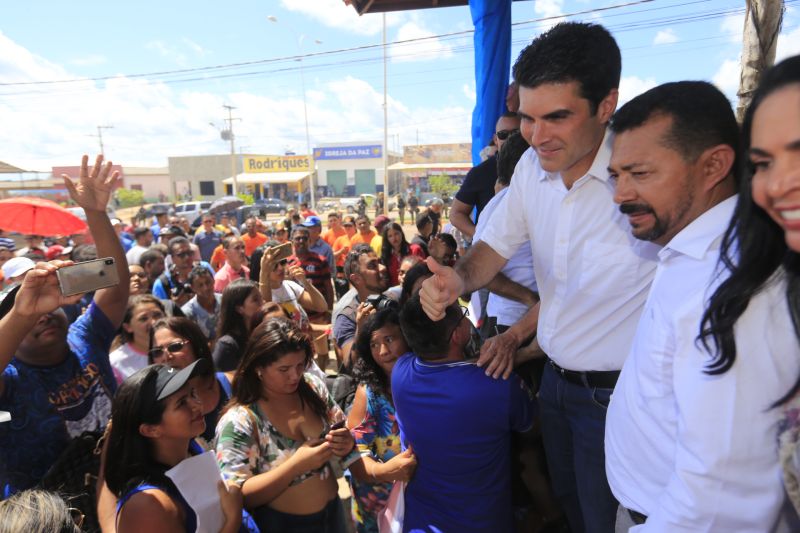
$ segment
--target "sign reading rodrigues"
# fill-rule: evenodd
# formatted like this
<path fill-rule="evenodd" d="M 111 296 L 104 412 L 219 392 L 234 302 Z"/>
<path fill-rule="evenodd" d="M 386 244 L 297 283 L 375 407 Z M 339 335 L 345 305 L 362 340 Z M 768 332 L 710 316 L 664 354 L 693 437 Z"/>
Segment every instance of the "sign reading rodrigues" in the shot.
<path fill-rule="evenodd" d="M 243 156 L 243 167 L 245 173 L 309 172 L 313 172 L 313 165 L 312 160 L 308 155 L 294 156 L 264 155 L 266 156 Z"/>
<path fill-rule="evenodd" d="M 382 158 L 382 145 L 363 145 L 361 146 L 343 146 L 321 147 L 313 148 L 314 159 L 319 160 L 352 159 Z"/>

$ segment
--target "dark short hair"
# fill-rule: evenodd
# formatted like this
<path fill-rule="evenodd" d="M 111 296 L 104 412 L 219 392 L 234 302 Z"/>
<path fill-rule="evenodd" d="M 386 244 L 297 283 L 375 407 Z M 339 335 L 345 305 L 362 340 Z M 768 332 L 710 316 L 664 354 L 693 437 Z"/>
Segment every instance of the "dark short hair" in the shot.
<path fill-rule="evenodd" d="M 374 251 L 369 244 L 363 243 L 358 243 L 351 249 L 346 258 L 344 264 L 344 268 L 345 278 L 349 280 L 351 274 L 356 274 L 360 273 L 360 262 L 359 260 L 361 256 Z"/>
<path fill-rule="evenodd" d="M 639 95 L 620 108 L 613 116 L 610 126 L 611 131 L 617 134 L 638 128 L 652 118 L 664 116 L 673 118 L 670 130 L 663 138 L 663 144 L 678 153 L 687 161 L 695 161 L 704 150 L 721 144 L 730 145 L 738 154 L 739 142 L 739 128 L 729 101 L 723 93 L 712 84 L 702 81 L 681 81 L 662 84 Z M 739 165 L 735 164 L 732 168 L 735 172 Z"/>
<path fill-rule="evenodd" d="M 177 236 L 169 240 L 168 248 L 171 255 L 173 253 L 173 249 L 177 246 L 183 244 L 190 245 L 190 241 L 186 237 L 182 236 Z"/>
<path fill-rule="evenodd" d="M 457 242 L 454 236 L 450 233 L 442 232 L 437 237 L 449 248 L 453 250 L 457 250 L 458 246 Z"/>
<path fill-rule="evenodd" d="M 621 71 L 621 54 L 616 42 L 609 32 L 602 25 L 574 22 L 562 22 L 535 38 L 532 43 L 521 51 L 513 68 L 514 81 L 524 88 L 535 88 L 543 84 L 552 84 L 578 82 L 581 96 L 589 101 L 592 113 L 596 113 L 599 103 L 613 90 L 619 87 Z"/>
<path fill-rule="evenodd" d="M 213 278 L 212 272 L 203 266 L 197 265 L 192 268 L 188 276 L 187 280 L 190 285 L 198 278 L 202 276 L 208 276 Z"/>
<path fill-rule="evenodd" d="M 418 231 L 422 231 L 423 228 L 429 223 L 433 224 L 433 220 L 427 210 L 425 210 L 417 216 L 415 223 Z"/>
<path fill-rule="evenodd" d="M 139 261 L 139 265 L 144 267 L 146 264 L 151 263 L 155 261 L 160 258 L 164 259 L 164 256 L 158 249 L 150 248 L 141 254 Z"/>
<path fill-rule="evenodd" d="M 134 228 L 133 233 L 135 239 L 137 240 L 141 237 L 151 232 L 150 228 L 143 226 L 138 226 Z"/>
<path fill-rule="evenodd" d="M 226 237 L 222 240 L 223 249 L 227 250 L 235 242 L 242 239 L 238 236 L 235 235 L 231 235 Z"/>
<path fill-rule="evenodd" d="M 76 262 L 76 263 L 94 260 L 98 258 L 97 249 L 95 245 L 88 244 L 84 244 L 76 247 L 72 250 L 71 256 L 72 260 Z"/>
<path fill-rule="evenodd" d="M 412 294 L 413 287 L 420 278 L 427 279 L 433 275 L 426 262 L 423 261 L 416 264 L 406 272 L 402 286 L 400 302 L 402 306 L 404 304 L 413 296 L 417 293 Z"/>
<path fill-rule="evenodd" d="M 296 232 L 301 231 L 305 232 L 308 234 L 310 234 L 309 228 L 298 224 L 293 226 L 292 229 L 291 233 L 292 237 L 294 236 Z"/>
<path fill-rule="evenodd" d="M 519 160 L 524 153 L 530 146 L 520 132 L 514 132 L 505 142 L 497 154 L 496 160 L 497 164 L 497 181 L 501 184 L 505 186 L 509 185 L 516 166 Z"/>
<path fill-rule="evenodd" d="M 368 224 L 369 222 L 370 224 L 370 220 L 368 216 L 366 215 L 360 215 L 355 219 L 356 223 L 357 223 L 362 220 L 366 220 Z"/>
<path fill-rule="evenodd" d="M 464 318 L 458 305 L 454 304 L 447 307 L 444 318 L 437 321 L 431 320 L 424 311 L 418 295 L 414 295 L 403 305 L 400 315 L 400 322 L 402 331 L 407 343 L 415 355 L 423 359 L 436 359 L 446 356 L 449 350 L 452 333 L 459 323 Z"/>

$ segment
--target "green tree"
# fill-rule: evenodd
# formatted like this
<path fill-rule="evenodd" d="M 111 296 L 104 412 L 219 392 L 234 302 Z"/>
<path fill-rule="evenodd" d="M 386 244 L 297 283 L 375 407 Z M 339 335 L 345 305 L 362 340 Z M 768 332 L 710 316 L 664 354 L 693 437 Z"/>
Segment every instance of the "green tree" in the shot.
<path fill-rule="evenodd" d="M 244 201 L 245 205 L 250 205 L 254 204 L 254 196 L 251 194 L 239 192 L 237 195 L 238 198 Z"/>
<path fill-rule="evenodd" d="M 132 190 L 121 188 L 116 191 L 118 202 L 119 200 L 119 206 L 123 208 L 138 206 L 144 204 L 144 196 L 142 190 Z"/>
<path fill-rule="evenodd" d="M 448 195 L 452 197 L 454 193 L 458 191 L 459 187 L 450 176 L 444 174 L 440 175 L 430 176 L 428 179 L 431 191 L 437 194 L 447 193 Z"/>

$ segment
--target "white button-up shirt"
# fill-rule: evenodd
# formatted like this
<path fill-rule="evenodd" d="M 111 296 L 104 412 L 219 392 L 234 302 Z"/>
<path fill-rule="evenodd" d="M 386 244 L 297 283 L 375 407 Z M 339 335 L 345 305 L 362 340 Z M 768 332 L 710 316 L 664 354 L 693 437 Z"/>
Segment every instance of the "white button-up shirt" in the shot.
<path fill-rule="evenodd" d="M 530 246 L 521 246 L 508 261 L 501 271 L 507 278 L 529 289 L 534 292 L 538 291 L 534 274 L 532 253 Z M 486 307 L 487 316 L 496 317 L 498 325 L 511 326 L 517 322 L 527 312 L 528 308 L 526 304 L 500 296 L 494 293 L 490 293 Z M 472 242 L 480 241 L 491 215 L 508 192 L 507 187 L 497 193 L 485 206 L 477 223 Z M 477 291 L 473 294 L 477 296 Z"/>
<path fill-rule="evenodd" d="M 607 169 L 611 153 L 612 135 L 607 133 L 589 171 L 567 190 L 559 174 L 544 172 L 533 149 L 525 152 L 516 167 L 508 192 L 492 215 L 481 239 L 507 260 L 523 245 L 531 246 L 535 276 L 541 299 L 537 336 L 542 349 L 562 368 L 579 371 L 620 370 L 629 351 L 635 328 L 655 271 L 658 246 L 633 238 L 628 220 L 613 201 L 614 185 L 609 181 Z"/>
<path fill-rule="evenodd" d="M 784 496 L 778 459 L 776 436 L 781 410 L 770 406 L 791 388 L 800 370 L 800 352 L 788 310 L 785 284 L 778 279 L 755 296 L 735 326 L 737 356 L 734 366 L 723 375 L 712 376 L 703 372 L 712 358 L 697 340 L 705 305 L 720 282 L 719 247 L 736 202 L 736 197 L 727 199 L 703 214 L 674 237 L 661 251 L 657 272 L 628 357 L 608 409 L 605 442 L 607 476 L 613 493 L 623 506 L 648 515 L 647 523 L 630 531 L 665 532 L 761 532 L 781 530 L 775 527 Z"/>

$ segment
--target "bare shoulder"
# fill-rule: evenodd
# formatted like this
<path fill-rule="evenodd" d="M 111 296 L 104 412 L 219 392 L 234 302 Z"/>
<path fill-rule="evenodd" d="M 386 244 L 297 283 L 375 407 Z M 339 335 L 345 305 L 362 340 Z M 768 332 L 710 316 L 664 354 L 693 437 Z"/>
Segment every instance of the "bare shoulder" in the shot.
<path fill-rule="evenodd" d="M 118 533 L 138 532 L 145 531 L 149 533 L 171 533 L 184 531 L 184 513 L 170 496 L 164 491 L 157 489 L 150 489 L 138 493 L 133 496 L 125 503 L 120 512 L 117 527 Z"/>

